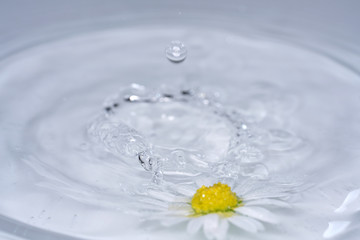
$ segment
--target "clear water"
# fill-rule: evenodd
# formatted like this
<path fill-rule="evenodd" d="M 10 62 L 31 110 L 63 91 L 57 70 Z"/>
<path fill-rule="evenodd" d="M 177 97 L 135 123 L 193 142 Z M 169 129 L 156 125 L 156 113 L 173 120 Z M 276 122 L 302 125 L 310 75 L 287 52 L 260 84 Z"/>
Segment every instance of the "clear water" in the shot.
<path fill-rule="evenodd" d="M 59 29 L 52 36 L 44 35 L 37 42 L 30 38 L 23 38 L 16 48 L 10 42 L 7 47 L 16 51 L 3 52 L 0 64 L 0 177 L 0 236 L 6 239 L 181 239 L 203 239 L 204 235 L 189 236 L 183 224 L 168 228 L 149 220 L 151 216 L 163 214 L 158 208 L 169 203 L 154 193 L 177 194 L 183 186 L 195 185 L 205 179 L 214 178 L 230 184 L 252 180 L 269 195 L 278 191 L 270 185 L 274 183 L 291 207 L 273 212 L 281 219 L 277 226 L 267 225 L 265 231 L 252 235 L 230 227 L 228 239 L 317 239 L 357 239 L 359 232 L 359 173 L 359 124 L 360 78 L 356 50 L 350 45 L 323 38 L 309 42 L 254 25 L 236 29 L 225 24 L 211 25 L 197 20 L 171 25 L 155 21 L 133 21 L 124 26 L 115 21 L 105 27 L 86 29 L 64 33 Z M 165 49 L 174 38 L 186 43 L 187 52 L 170 56 Z"/>

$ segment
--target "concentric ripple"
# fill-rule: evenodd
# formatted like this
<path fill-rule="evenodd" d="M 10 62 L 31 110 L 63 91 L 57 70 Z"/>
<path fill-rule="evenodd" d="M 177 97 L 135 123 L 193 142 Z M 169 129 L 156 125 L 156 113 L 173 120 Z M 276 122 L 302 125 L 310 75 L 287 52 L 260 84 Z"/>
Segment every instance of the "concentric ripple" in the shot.
<path fill-rule="evenodd" d="M 271 197 L 271 191 L 277 191 L 293 205 L 293 209 L 285 210 L 280 222 L 281 231 L 252 236 L 262 239 L 298 239 L 318 237 L 325 230 L 331 214 L 329 210 L 341 202 L 341 197 L 334 193 L 334 186 L 345 196 L 346 191 L 358 188 L 352 180 L 357 179 L 354 143 L 360 133 L 356 129 L 360 118 L 359 111 L 353 111 L 358 107 L 359 75 L 332 59 L 291 43 L 272 39 L 259 35 L 234 35 L 227 32 L 205 30 L 200 31 L 134 27 L 130 29 L 112 29 L 59 39 L 22 51 L 2 61 L 0 67 L 1 134 L 0 138 L 1 168 L 0 213 L 9 218 L 34 226 L 72 236 L 96 236 L 100 239 L 109 236 L 132 236 L 153 234 L 164 240 L 171 232 L 152 232 L 138 223 L 138 217 L 143 216 L 141 204 L 164 205 L 164 200 L 153 197 L 152 191 L 172 192 L 171 186 L 189 185 L 210 177 L 215 177 L 229 184 L 254 181 L 247 189 L 261 189 L 260 193 Z M 172 65 L 164 56 L 163 48 L 175 35 L 186 43 L 188 54 L 186 61 Z M 279 181 L 285 190 L 270 188 L 265 191 L 267 183 Z M 180 228 L 178 238 L 187 238 L 186 232 Z M 300 177 L 308 190 L 295 184 Z M 291 211 L 298 211 L 296 219 L 289 218 Z M 309 226 L 309 217 L 310 213 L 314 226 Z M 300 195 L 293 194 L 302 191 Z"/>

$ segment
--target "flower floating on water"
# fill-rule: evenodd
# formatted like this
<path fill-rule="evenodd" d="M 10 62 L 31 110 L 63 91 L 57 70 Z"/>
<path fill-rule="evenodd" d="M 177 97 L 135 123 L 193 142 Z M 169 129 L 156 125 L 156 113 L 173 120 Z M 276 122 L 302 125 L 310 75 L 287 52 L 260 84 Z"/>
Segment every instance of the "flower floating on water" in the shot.
<path fill-rule="evenodd" d="M 272 209 L 280 207 L 290 207 L 284 200 L 289 194 L 289 185 L 278 186 L 273 186 L 263 183 L 258 184 L 251 180 L 246 180 L 241 184 L 237 185 L 232 188 L 228 185 L 220 182 L 207 186 L 203 185 L 196 190 L 193 185 L 176 185 L 169 187 L 173 192 L 168 192 L 156 190 L 149 190 L 148 195 L 151 199 L 151 205 L 156 206 L 156 213 L 152 212 L 150 220 L 159 220 L 165 226 L 172 226 L 183 222 L 187 222 L 187 232 L 190 234 L 197 234 L 202 228 L 204 234 L 207 239 L 222 239 L 226 238 L 229 228 L 235 228 L 254 233 L 265 230 L 265 224 L 275 224 L 279 223 L 279 218 L 265 207 L 272 207 Z"/>

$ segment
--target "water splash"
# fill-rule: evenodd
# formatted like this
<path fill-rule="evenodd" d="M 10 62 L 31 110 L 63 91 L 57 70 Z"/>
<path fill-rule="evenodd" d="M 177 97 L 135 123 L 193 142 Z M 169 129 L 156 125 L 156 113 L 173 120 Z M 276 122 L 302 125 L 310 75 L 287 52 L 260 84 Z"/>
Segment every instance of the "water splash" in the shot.
<path fill-rule="evenodd" d="M 175 174 L 177 178 L 193 176 L 194 170 L 204 173 L 209 173 L 220 178 L 236 178 L 247 177 L 264 180 L 269 177 L 269 170 L 263 162 L 264 156 L 261 145 L 265 144 L 269 146 L 282 144 L 288 147 L 272 148 L 279 151 L 290 150 L 296 147 L 297 138 L 285 132 L 272 130 L 266 133 L 270 136 L 275 136 L 264 142 L 259 140 L 265 132 L 256 131 L 252 124 L 246 123 L 245 118 L 237 109 L 224 107 L 218 100 L 216 94 L 203 91 L 198 88 L 163 87 L 159 89 L 149 89 L 138 84 L 132 84 L 130 88 L 125 88 L 115 95 L 105 100 L 104 104 L 105 108 L 104 114 L 95 121 L 88 130 L 89 134 L 97 139 L 99 144 L 104 144 L 105 150 L 121 159 L 125 157 L 126 162 L 130 158 L 139 162 L 144 169 L 153 173 L 153 181 L 161 182 L 163 177 L 171 179 Z M 228 148 L 222 150 L 224 154 L 217 156 L 217 159 L 211 160 L 213 156 L 200 152 L 193 154 L 188 149 L 174 150 L 161 147 L 149 142 L 149 136 L 154 135 L 163 138 L 159 134 L 160 130 L 153 127 L 167 126 L 165 134 L 176 130 L 171 127 L 171 122 L 176 121 L 181 115 L 176 111 L 180 111 L 184 114 L 192 109 L 206 115 L 206 119 L 213 119 L 218 122 L 223 122 L 227 128 L 219 131 L 229 132 L 228 142 L 224 142 L 223 146 Z M 150 126 L 142 130 L 150 133 L 148 137 L 136 130 L 134 124 L 139 121 L 138 127 Z M 153 111 L 154 106 L 159 108 L 161 118 L 160 123 L 153 119 L 158 118 Z M 153 116 L 143 116 L 144 112 L 149 112 Z M 130 116 L 123 116 L 127 112 L 131 112 Z M 173 126 L 181 129 L 180 125 Z M 215 145 L 219 145 L 218 139 Z M 127 123 L 123 121 L 128 118 Z M 218 130 L 217 134 L 221 134 Z"/>

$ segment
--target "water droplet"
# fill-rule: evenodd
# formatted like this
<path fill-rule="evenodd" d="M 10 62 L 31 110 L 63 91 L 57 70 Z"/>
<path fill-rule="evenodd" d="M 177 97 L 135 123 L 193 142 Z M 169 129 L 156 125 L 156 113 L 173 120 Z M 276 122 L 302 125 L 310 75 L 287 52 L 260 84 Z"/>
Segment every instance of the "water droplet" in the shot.
<path fill-rule="evenodd" d="M 178 63 L 184 61 L 187 55 L 187 50 L 185 46 L 182 42 L 178 41 L 172 41 L 166 48 L 165 50 L 166 56 L 169 60 L 175 63 Z"/>
<path fill-rule="evenodd" d="M 125 101 L 131 102 L 135 102 L 140 100 L 140 97 L 135 95 L 129 95 L 131 96 L 126 96 L 125 99 Z"/>

